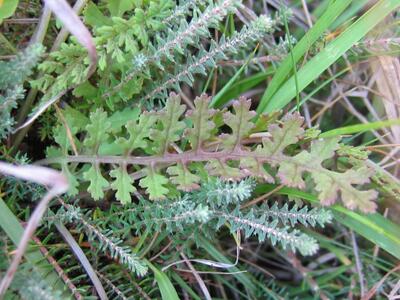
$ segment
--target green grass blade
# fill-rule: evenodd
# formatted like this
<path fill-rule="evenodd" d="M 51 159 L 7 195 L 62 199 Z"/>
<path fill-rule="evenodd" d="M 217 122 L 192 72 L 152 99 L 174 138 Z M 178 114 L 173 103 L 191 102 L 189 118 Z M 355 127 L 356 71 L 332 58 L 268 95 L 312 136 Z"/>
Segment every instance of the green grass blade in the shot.
<path fill-rule="evenodd" d="M 187 291 L 187 293 L 191 296 L 193 300 L 201 300 L 201 299 L 192 289 L 178 274 L 174 272 L 173 274 L 172 272 L 172 277 L 183 289 Z"/>
<path fill-rule="evenodd" d="M 225 103 L 222 100 L 224 95 L 228 90 L 236 81 L 245 69 L 251 60 L 254 56 L 256 51 L 257 51 L 258 47 L 256 47 L 256 48 L 241 67 L 235 74 L 224 86 L 213 98 L 210 103 L 210 107 L 219 107 L 223 105 Z"/>
<path fill-rule="evenodd" d="M 292 53 L 294 62 L 298 62 L 310 48 L 314 42 L 318 40 L 334 21 L 345 9 L 352 1 L 350 0 L 343 0 L 339 1 L 335 1 L 330 5 L 326 11 L 316 23 L 294 47 Z M 257 111 L 260 113 L 264 111 L 266 106 L 271 100 L 273 96 L 289 75 L 293 68 L 292 57 L 288 56 L 279 67 L 276 73 L 265 92 L 261 100 Z"/>
<path fill-rule="evenodd" d="M 400 6 L 400 0 L 381 0 L 363 15 L 338 37 L 330 43 L 319 53 L 314 57 L 302 68 L 298 71 L 299 85 L 301 91 L 325 71 L 331 65 L 336 61 L 348 50 L 361 39 L 374 27 L 381 21 L 391 12 Z M 263 97 L 257 111 L 259 113 L 266 113 L 281 109 L 291 101 L 296 95 L 295 79 L 292 75 L 279 89 L 272 97 Z"/>
<path fill-rule="evenodd" d="M 400 260 L 400 226 L 383 217 L 380 213 L 368 214 L 364 214 L 349 210 L 339 205 L 334 205 L 329 207 L 334 214 L 334 220 L 346 226 L 385 250 Z M 282 188 L 276 193 L 279 194 L 288 195 L 306 200 L 313 203 L 320 204 L 319 200 L 315 195 L 292 188 Z M 257 192 L 265 193 L 265 192 L 273 189 L 276 185 L 264 184 L 257 187 Z"/>
<path fill-rule="evenodd" d="M 211 257 L 217 261 L 222 263 L 231 264 L 232 262 L 228 259 L 211 244 L 206 238 L 202 237 L 200 237 L 199 243 L 201 244 L 202 248 L 204 248 Z M 249 277 L 244 273 L 238 273 L 232 275 L 248 289 L 253 292 L 257 289 L 256 287 Z M 233 267 L 228 269 L 229 272 L 238 272 L 240 271 L 237 267 Z"/>
<path fill-rule="evenodd" d="M 148 261 L 146 259 L 146 262 L 149 267 L 153 272 L 161 294 L 163 300 L 179 300 L 179 297 L 173 285 L 167 275 L 163 272 L 159 270 L 153 265 Z"/>
<path fill-rule="evenodd" d="M 64 285 L 55 272 L 49 272 L 49 270 L 53 270 L 53 268 L 47 261 L 39 250 L 33 250 L 28 248 L 24 255 L 26 259 L 31 265 L 35 267 L 42 279 L 49 283 L 49 285 L 54 287 L 54 289 L 63 290 L 68 290 Z M 0 226 L 17 248 L 24 231 L 22 226 L 17 218 L 2 199 L 0 197 Z M 35 247 L 37 245 L 31 244 Z"/>
<path fill-rule="evenodd" d="M 391 119 L 393 120 L 380 121 L 363 124 L 359 124 L 347 126 L 331 130 L 321 133 L 319 137 L 324 138 L 332 137 L 340 135 L 345 135 L 374 130 L 378 129 L 395 125 L 400 125 L 400 119 Z"/>
<path fill-rule="evenodd" d="M 261 72 L 248 77 L 241 80 L 230 86 L 222 92 L 222 90 L 218 94 L 218 99 L 213 101 L 215 102 L 214 107 L 220 107 L 229 101 L 236 98 L 240 95 L 254 87 L 262 82 L 267 79 L 268 76 L 274 74 L 274 70 L 272 68 L 268 68 L 265 72 Z"/>

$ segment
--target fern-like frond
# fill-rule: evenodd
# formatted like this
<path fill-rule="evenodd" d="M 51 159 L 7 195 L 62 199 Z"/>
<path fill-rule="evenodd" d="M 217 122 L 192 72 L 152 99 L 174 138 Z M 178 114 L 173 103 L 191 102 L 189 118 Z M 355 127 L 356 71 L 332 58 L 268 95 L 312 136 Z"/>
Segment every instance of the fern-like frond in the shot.
<path fill-rule="evenodd" d="M 86 233 L 91 241 L 97 242 L 99 246 L 98 251 L 107 251 L 112 257 L 128 267 L 133 272 L 140 276 L 147 274 L 147 267 L 132 251 L 130 247 L 122 245 L 123 241 L 114 235 L 112 230 L 101 230 L 92 224 L 82 212 L 80 208 L 70 205 L 66 205 L 68 209 L 60 208 L 55 218 L 61 221 L 72 223 L 83 229 Z"/>
<path fill-rule="evenodd" d="M 102 198 L 104 188 L 109 186 L 109 175 L 116 179 L 111 187 L 118 192 L 117 197 L 126 204 L 130 202 L 129 193 L 135 191 L 134 182 L 129 176 L 129 166 L 133 165 L 136 169 L 141 168 L 139 184 L 149 195 L 151 199 L 161 199 L 166 197 L 171 190 L 168 184 L 172 183 L 181 190 L 189 191 L 199 187 L 199 173 L 206 171 L 211 175 L 227 180 L 238 180 L 248 177 L 260 178 L 269 182 L 280 182 L 288 187 L 306 188 L 306 178 L 310 178 L 308 187 L 316 189 L 322 204 L 328 205 L 341 198 L 346 206 L 369 212 L 375 210 L 375 204 L 371 201 L 377 197 L 375 190 L 361 190 L 358 186 L 368 182 L 373 174 L 371 168 L 350 166 L 345 171 L 335 169 L 331 162 L 339 155 L 339 138 L 333 138 L 312 140 L 308 149 L 306 143 L 301 150 L 296 145 L 301 141 L 305 141 L 306 136 L 303 127 L 303 118 L 297 113 L 287 115 L 279 123 L 271 124 L 268 128 L 269 135 L 263 134 L 264 138 L 247 143 L 255 128 L 252 119 L 255 113 L 250 110 L 250 102 L 243 97 L 234 102 L 232 111 L 221 112 L 223 121 L 216 124 L 214 117 L 216 112 L 208 110 L 209 98 L 202 96 L 196 100 L 196 107 L 188 113 L 188 123 L 183 120 L 185 106 L 180 103 L 180 96 L 172 94 L 164 109 L 158 112 L 149 112 L 139 119 L 138 124 L 139 136 L 128 126 L 132 138 L 122 140 L 114 134 L 106 112 L 96 111 L 91 118 L 91 124 L 86 126 L 86 139 L 80 147 L 81 155 L 68 156 L 48 159 L 47 162 L 58 162 L 65 166 L 69 163 L 87 163 L 82 177 L 89 181 L 89 190 L 95 199 Z M 146 131 L 139 129 L 151 115 L 155 117 Z M 106 145 L 108 153 L 118 155 L 101 155 L 98 149 L 103 149 Z M 103 163 L 114 166 L 107 172 L 102 168 Z M 222 125 L 227 125 L 231 131 L 220 132 Z M 140 155 L 126 155 L 133 151 Z"/>
<path fill-rule="evenodd" d="M 327 209 L 314 208 L 310 210 L 306 205 L 300 209 L 295 203 L 289 210 L 289 206 L 286 202 L 282 207 L 279 207 L 277 203 L 276 203 L 270 207 L 266 204 L 262 205 L 259 209 L 259 214 L 264 214 L 273 220 L 279 220 L 285 225 L 289 224 L 294 227 L 298 222 L 305 226 L 316 226 L 317 224 L 323 227 L 326 223 L 330 223 L 332 220 L 332 215 Z"/>
<path fill-rule="evenodd" d="M 154 88 L 141 98 L 141 101 L 145 101 L 157 97 L 161 97 L 165 98 L 167 89 L 172 88 L 176 90 L 180 90 L 179 83 L 184 82 L 191 86 L 193 83 L 195 74 L 199 74 L 206 75 L 205 68 L 212 68 L 216 66 L 216 62 L 227 58 L 227 54 L 237 53 L 241 48 L 246 47 L 252 42 L 259 40 L 268 32 L 272 29 L 273 22 L 266 16 L 260 16 L 249 25 L 244 27 L 240 32 L 235 32 L 233 36 L 229 38 L 222 37 L 218 44 L 212 40 L 210 48 L 207 52 L 204 48 L 200 48 L 198 55 L 195 57 L 189 56 L 186 65 L 178 67 L 174 75 L 168 75 L 161 83 L 154 84 Z"/>

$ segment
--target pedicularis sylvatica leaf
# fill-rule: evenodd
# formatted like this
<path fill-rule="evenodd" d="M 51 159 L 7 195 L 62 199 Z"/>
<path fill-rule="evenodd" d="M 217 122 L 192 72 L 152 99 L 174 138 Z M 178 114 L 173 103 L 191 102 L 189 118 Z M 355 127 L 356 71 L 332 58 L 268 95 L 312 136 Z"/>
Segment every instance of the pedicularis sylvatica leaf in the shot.
<path fill-rule="evenodd" d="M 108 187 L 109 180 L 117 198 L 123 203 L 130 203 L 130 194 L 139 186 L 154 200 L 164 198 L 175 189 L 188 192 L 199 188 L 201 174 L 205 171 L 224 180 L 241 180 L 245 177 L 254 177 L 261 181 L 280 183 L 290 187 L 314 189 L 323 205 L 330 205 L 341 199 L 345 206 L 368 212 L 374 211 L 376 206 L 373 201 L 377 196 L 376 191 L 365 189 L 363 185 L 369 182 L 374 171 L 366 167 L 359 168 L 347 162 L 338 162 L 340 145 L 340 138 L 310 139 L 302 128 L 303 118 L 297 113 L 285 115 L 280 121 L 260 129 L 262 138 L 254 138 L 254 124 L 252 119 L 255 114 L 250 108 L 250 100 L 243 98 L 233 102 L 232 107 L 219 112 L 208 108 L 210 99 L 205 94 L 194 100 L 194 107 L 185 114 L 186 106 L 182 104 L 179 95 L 171 94 L 164 108 L 159 111 L 144 112 L 138 120 L 136 114 L 133 121 L 128 121 L 124 129 L 112 131 L 106 112 L 98 110 L 91 115 L 90 122 L 84 131 L 78 133 L 86 136 L 83 143 L 79 144 L 79 156 L 74 155 L 48 159 L 48 163 L 58 162 L 64 166 L 79 163 L 91 167 L 83 174 L 83 179 L 89 181 L 89 190 L 93 198 L 98 199 L 103 196 L 102 189 Z M 122 147 L 106 156 L 93 151 L 104 143 L 114 143 Z M 217 112 L 223 114 L 223 123 L 217 125 L 214 121 L 214 117 Z"/>

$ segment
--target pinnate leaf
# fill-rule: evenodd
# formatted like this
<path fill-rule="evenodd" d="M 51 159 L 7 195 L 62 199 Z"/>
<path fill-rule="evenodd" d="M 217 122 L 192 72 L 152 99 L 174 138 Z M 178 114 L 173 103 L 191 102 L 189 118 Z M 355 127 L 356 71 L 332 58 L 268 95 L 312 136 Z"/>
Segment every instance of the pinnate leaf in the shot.
<path fill-rule="evenodd" d="M 212 131 L 215 126 L 214 122 L 211 119 L 215 113 L 215 110 L 207 108 L 209 104 L 210 98 L 206 94 L 202 94 L 202 95 L 194 100 L 195 109 L 190 110 L 186 113 L 186 117 L 193 123 L 192 128 L 187 129 L 186 135 L 191 144 L 193 150 L 197 150 L 201 149 L 203 142 L 209 139 L 212 135 Z"/>
<path fill-rule="evenodd" d="M 129 174 L 127 173 L 126 166 L 122 166 L 118 168 L 111 171 L 110 174 L 111 178 L 112 177 L 116 179 L 111 183 L 111 188 L 117 191 L 116 196 L 117 200 L 121 201 L 122 204 L 126 204 L 131 203 L 131 196 L 130 194 L 135 191 L 136 191 L 136 189 L 133 185 L 133 180 Z"/>
<path fill-rule="evenodd" d="M 231 134 L 225 134 L 221 135 L 225 149 L 232 149 L 236 147 L 241 147 L 241 142 L 243 138 L 247 137 L 254 126 L 254 123 L 251 121 L 256 114 L 254 111 L 250 111 L 251 101 L 246 99 L 245 97 L 241 97 L 238 101 L 234 101 L 233 105 L 234 113 L 228 112 L 224 113 L 224 120 L 225 124 L 231 128 L 232 132 Z"/>
<path fill-rule="evenodd" d="M 188 192 L 199 188 L 200 177 L 192 173 L 188 170 L 187 166 L 182 163 L 178 163 L 176 166 L 172 166 L 167 169 L 167 173 L 172 176 L 170 179 L 172 183 L 176 185 L 178 189 L 184 191 Z"/>
<path fill-rule="evenodd" d="M 149 194 L 149 198 L 152 200 L 162 199 L 166 197 L 165 196 L 169 191 L 164 185 L 168 183 L 168 179 L 164 176 L 158 173 L 151 167 L 147 168 L 146 167 L 147 176 L 141 179 L 139 185 L 143 188 L 145 188 L 147 193 Z"/>
<path fill-rule="evenodd" d="M 107 119 L 107 113 L 102 110 L 104 109 L 98 109 L 90 114 L 90 124 L 86 125 L 87 135 L 85 141 L 85 146 L 97 150 L 101 143 L 107 141 L 109 135 L 108 133 L 111 127 L 111 123 Z"/>
<path fill-rule="evenodd" d="M 352 209 L 357 208 L 365 212 L 371 212 L 375 210 L 376 205 L 372 200 L 376 198 L 377 193 L 371 190 L 365 191 L 359 190 L 352 185 L 368 183 L 370 178 L 373 174 L 372 170 L 365 168 L 347 170 L 346 172 L 342 173 L 330 170 L 326 168 L 322 165 L 325 160 L 332 158 L 336 151 L 340 147 L 339 143 L 340 137 L 331 138 L 312 141 L 310 152 L 304 150 L 293 157 L 287 159 L 281 163 L 278 173 L 278 176 L 283 184 L 294 187 L 304 188 L 305 184 L 303 177 L 303 172 L 309 172 L 316 185 L 316 189 L 319 193 L 319 198 L 322 204 L 327 205 L 333 204 L 338 198 L 340 193 L 344 205 Z"/>
<path fill-rule="evenodd" d="M 104 196 L 104 194 L 103 189 L 107 187 L 108 187 L 109 183 L 108 182 L 102 175 L 100 169 L 98 165 L 92 165 L 89 170 L 83 173 L 83 177 L 84 179 L 89 181 L 90 183 L 88 189 L 90 193 L 94 200 L 98 200 Z"/>
<path fill-rule="evenodd" d="M 177 141 L 181 139 L 182 132 L 185 127 L 185 123 L 179 120 L 182 114 L 184 113 L 186 106 L 180 104 L 181 100 L 179 96 L 175 94 L 171 94 L 169 100 L 163 110 L 161 110 L 158 116 L 159 121 L 158 124 L 161 128 L 160 129 L 156 129 L 151 132 L 151 138 L 154 142 L 154 149 L 157 154 L 164 154 L 168 152 L 168 148 L 170 144 Z"/>

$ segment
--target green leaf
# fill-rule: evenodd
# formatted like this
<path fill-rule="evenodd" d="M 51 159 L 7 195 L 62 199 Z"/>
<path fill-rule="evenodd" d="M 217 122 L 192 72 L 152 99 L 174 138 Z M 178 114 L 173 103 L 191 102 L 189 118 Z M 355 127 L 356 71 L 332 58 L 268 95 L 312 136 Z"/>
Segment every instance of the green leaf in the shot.
<path fill-rule="evenodd" d="M 366 167 L 355 169 L 350 169 L 343 173 L 331 171 L 323 167 L 322 163 L 327 159 L 332 158 L 339 146 L 338 142 L 340 138 L 323 139 L 312 141 L 310 153 L 304 150 L 297 155 L 282 162 L 278 172 L 278 176 L 283 184 L 293 187 L 305 188 L 305 184 L 302 177 L 304 171 L 309 171 L 316 185 L 315 189 L 319 192 L 319 198 L 323 205 L 331 205 L 337 200 L 340 192 L 342 200 L 346 207 L 353 209 L 357 208 L 365 212 L 372 212 L 376 210 L 376 205 L 373 201 L 377 196 L 377 192 L 373 190 L 359 190 L 353 186 L 368 183 L 374 172 Z"/>
<path fill-rule="evenodd" d="M 116 179 L 111 183 L 111 188 L 117 191 L 116 196 L 117 200 L 121 201 L 122 204 L 127 204 L 131 203 L 131 196 L 130 194 L 135 191 L 136 191 L 136 189 L 133 185 L 133 180 L 131 176 L 130 177 L 126 169 L 126 166 L 120 166 L 120 167 L 111 171 L 110 172 L 110 176 Z"/>
<path fill-rule="evenodd" d="M 86 146 L 95 150 L 94 152 L 97 152 L 98 148 L 102 142 L 108 141 L 109 134 L 108 133 L 111 127 L 111 123 L 107 119 L 107 113 L 102 110 L 104 109 L 99 108 L 95 112 L 90 113 L 90 119 L 91 123 L 86 126 L 87 136 L 84 142 L 85 146 Z"/>
<path fill-rule="evenodd" d="M 68 194 L 72 196 L 77 195 L 79 191 L 78 188 L 79 184 L 76 178 L 77 177 L 73 175 L 69 169 L 67 164 L 63 164 L 62 167 L 62 173 L 67 177 L 69 186 L 68 193 Z"/>
<path fill-rule="evenodd" d="M 237 180 L 247 176 L 244 172 L 241 172 L 241 170 L 237 168 L 229 166 L 225 161 L 214 159 L 212 159 L 207 163 L 206 168 L 210 176 L 216 176 L 221 177 L 226 180 Z"/>
<path fill-rule="evenodd" d="M 107 180 L 102 176 L 101 171 L 98 165 L 92 165 L 89 170 L 83 173 L 83 177 L 84 179 L 89 181 L 90 183 L 88 189 L 90 193 L 94 200 L 98 200 L 104 196 L 103 188 L 104 190 L 109 184 Z"/>
<path fill-rule="evenodd" d="M 334 219 L 348 227 L 388 252 L 400 260 L 400 239 L 399 235 L 400 229 L 398 225 L 387 219 L 378 213 L 370 214 L 364 214 L 352 211 L 340 205 L 333 205 L 329 208 L 334 212 Z M 316 196 L 306 192 L 300 191 L 296 189 L 283 187 L 276 192 L 277 194 L 286 195 L 303 199 L 318 204 L 319 200 Z M 265 193 L 275 188 L 275 185 L 264 184 L 258 186 L 256 190 L 257 193 Z"/>
<path fill-rule="evenodd" d="M 63 291 L 66 298 L 70 298 L 72 295 L 67 291 L 71 291 L 63 283 L 63 281 L 59 280 L 59 275 L 54 270 L 53 266 L 46 260 L 44 255 L 37 249 L 37 245 L 33 244 L 32 247 L 27 248 L 30 251 L 25 251 L 24 256 L 28 263 L 35 267 L 35 270 L 39 276 L 45 280 L 49 285 L 58 290 Z M 0 196 L 0 227 L 9 238 L 15 246 L 18 246 L 24 231 L 20 221 L 9 208 Z"/>
<path fill-rule="evenodd" d="M 364 124 L 359 124 L 342 127 L 324 132 L 320 134 L 320 137 L 324 138 L 342 135 L 354 134 L 355 133 L 367 131 L 374 130 L 395 125 L 400 125 L 400 119 L 392 119 L 384 121 L 371 122 Z"/>
<path fill-rule="evenodd" d="M 146 262 L 149 267 L 153 272 L 160 291 L 162 299 L 165 300 L 179 300 L 179 297 L 174 287 L 168 277 L 164 272 L 160 271 L 153 265 L 148 261 L 146 259 Z"/>
<path fill-rule="evenodd" d="M 189 192 L 200 187 L 198 183 L 200 182 L 200 177 L 192 173 L 188 170 L 187 166 L 182 163 L 178 163 L 176 166 L 172 166 L 167 169 L 167 173 L 172 176 L 170 179 L 172 183 L 176 185 L 178 189 L 187 192 Z"/>
<path fill-rule="evenodd" d="M 163 128 L 151 131 L 151 138 L 154 142 L 155 147 L 154 148 L 155 152 L 162 155 L 168 152 L 170 144 L 181 139 L 182 132 L 185 127 L 185 123 L 179 120 L 185 110 L 186 106 L 180 104 L 181 100 L 179 95 L 172 93 L 168 99 L 166 105 L 163 109 L 158 116 L 159 122 L 158 124 Z"/>
<path fill-rule="evenodd" d="M 258 146 L 255 152 L 267 156 L 284 156 L 283 152 L 286 147 L 297 142 L 304 131 L 302 127 L 303 118 L 297 113 L 287 115 L 282 119 L 283 124 L 284 125 L 280 126 L 276 124 L 272 124 L 268 127 L 268 131 L 271 135 L 271 138 L 267 138 L 263 139 L 262 143 L 262 147 Z"/>
<path fill-rule="evenodd" d="M 7 18 L 13 15 L 18 5 L 19 0 L 0 0 L 0 24 L 2 23 L 3 19 Z"/>
<path fill-rule="evenodd" d="M 196 98 L 194 101 L 195 108 L 193 110 L 189 110 L 186 114 L 187 119 L 188 119 L 193 123 L 192 128 L 186 129 L 186 135 L 190 142 L 193 150 L 198 150 L 202 148 L 202 143 L 210 138 L 212 134 L 212 131 L 215 127 L 215 123 L 211 120 L 215 113 L 215 110 L 207 108 L 209 104 L 210 98 L 206 94 L 202 94 L 201 96 Z"/>
<path fill-rule="evenodd" d="M 266 90 L 258 106 L 257 112 L 260 113 L 264 111 L 266 106 L 271 100 L 272 96 L 276 93 L 279 88 L 285 81 L 290 73 L 293 69 L 292 59 L 297 62 L 303 57 L 314 43 L 318 40 L 334 21 L 346 8 L 353 0 L 343 0 L 339 1 L 330 2 L 330 6 L 314 25 L 301 39 L 293 48 L 292 55 L 288 55 L 284 61 L 280 65 L 271 81 L 268 85 Z"/>
<path fill-rule="evenodd" d="M 251 121 L 255 115 L 255 111 L 250 111 L 251 101 L 246 99 L 245 97 L 240 97 L 239 101 L 234 101 L 233 105 L 234 113 L 228 112 L 224 113 L 223 117 L 226 125 L 230 127 L 232 131 L 231 134 L 222 134 L 221 137 L 223 141 L 224 147 L 228 149 L 233 149 L 236 147 L 240 147 L 242 139 L 249 136 L 250 131 L 254 128 L 254 123 Z"/>
<path fill-rule="evenodd" d="M 148 36 L 147 32 L 146 19 L 147 17 L 144 11 L 140 8 L 136 8 L 135 11 L 135 15 L 131 18 L 133 19 L 135 24 L 133 28 L 132 29 L 134 33 L 140 41 L 141 41 L 142 45 L 147 45 L 149 37 Z"/>
<path fill-rule="evenodd" d="M 108 4 L 107 5 L 110 12 L 113 17 L 120 17 L 126 12 L 129 10 L 133 9 L 135 2 L 135 0 L 107 0 Z"/>
<path fill-rule="evenodd" d="M 309 61 L 297 72 L 298 84 L 299 91 L 296 90 L 295 80 L 295 76 L 292 76 L 282 84 L 270 98 L 263 97 L 257 110 L 258 113 L 266 113 L 281 109 L 291 101 L 295 97 L 296 93 L 301 91 L 317 78 L 330 66 L 335 62 L 348 50 L 361 39 L 374 27 L 390 13 L 400 6 L 399 0 L 381 0 L 364 14 L 346 30 Z M 306 39 L 304 43 L 310 43 Z M 343 1 L 336 1 L 337 4 Z M 297 52 L 295 47 L 294 52 Z M 283 83 L 284 78 L 281 79 Z"/>
<path fill-rule="evenodd" d="M 162 199 L 166 197 L 165 196 L 169 191 L 168 189 L 163 186 L 168 183 L 168 179 L 164 176 L 158 173 L 156 173 L 154 169 L 150 167 L 151 168 L 146 168 L 146 173 L 147 173 L 146 177 L 142 178 L 140 181 L 139 185 L 143 188 L 145 188 L 147 193 L 149 194 L 149 198 L 152 200 Z"/>
<path fill-rule="evenodd" d="M 124 84 L 119 92 L 119 94 L 124 101 L 129 101 L 134 95 L 138 94 L 142 91 L 143 85 L 143 77 L 136 77 L 124 83 Z"/>
<path fill-rule="evenodd" d="M 86 7 L 83 14 L 84 16 L 85 24 L 87 24 L 93 27 L 100 27 L 106 25 L 112 25 L 112 23 L 111 19 L 106 17 L 95 4 L 91 1 L 86 5 Z"/>
<path fill-rule="evenodd" d="M 153 114 L 147 113 L 146 112 L 141 114 L 138 121 L 129 121 L 126 126 L 127 131 L 129 134 L 129 139 L 121 138 L 117 139 L 117 143 L 121 145 L 125 152 L 129 154 L 134 150 L 139 148 L 146 149 L 148 145 L 148 139 L 149 133 L 151 129 L 157 121 L 157 116 Z"/>

